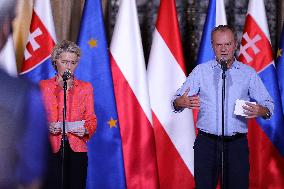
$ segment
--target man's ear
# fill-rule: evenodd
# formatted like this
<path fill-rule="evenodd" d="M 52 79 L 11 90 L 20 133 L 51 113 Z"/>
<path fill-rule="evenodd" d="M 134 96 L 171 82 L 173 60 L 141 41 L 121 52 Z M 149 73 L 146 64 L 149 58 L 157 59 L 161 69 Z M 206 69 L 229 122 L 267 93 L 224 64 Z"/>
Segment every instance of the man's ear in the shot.
<path fill-rule="evenodd" d="M 240 45 L 241 44 L 237 41 L 235 41 L 235 53 L 237 51 Z"/>

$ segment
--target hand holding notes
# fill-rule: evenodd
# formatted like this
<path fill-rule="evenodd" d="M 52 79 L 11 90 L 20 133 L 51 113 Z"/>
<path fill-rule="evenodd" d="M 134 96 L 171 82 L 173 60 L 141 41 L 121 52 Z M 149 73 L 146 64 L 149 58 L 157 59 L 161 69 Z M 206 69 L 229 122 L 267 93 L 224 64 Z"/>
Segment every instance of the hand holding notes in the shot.
<path fill-rule="evenodd" d="M 234 114 L 237 115 L 243 116 L 247 118 L 254 118 L 260 116 L 264 117 L 269 111 L 267 108 L 260 105 L 255 102 L 251 102 L 238 99 L 236 101 L 235 107 Z"/>
<path fill-rule="evenodd" d="M 65 133 L 71 133 L 80 137 L 82 137 L 86 134 L 89 134 L 84 126 L 85 120 L 83 120 L 81 121 L 65 122 Z M 55 134 L 55 135 L 61 133 L 63 129 L 63 122 L 52 122 L 50 123 L 49 124 L 49 129 L 50 133 Z"/>

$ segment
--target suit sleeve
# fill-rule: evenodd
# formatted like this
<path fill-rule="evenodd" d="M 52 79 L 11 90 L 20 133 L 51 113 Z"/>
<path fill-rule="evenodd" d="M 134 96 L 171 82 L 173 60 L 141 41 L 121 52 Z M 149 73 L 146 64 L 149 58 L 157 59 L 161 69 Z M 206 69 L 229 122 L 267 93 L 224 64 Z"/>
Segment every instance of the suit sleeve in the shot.
<path fill-rule="evenodd" d="M 26 130 L 22 133 L 20 141 L 20 145 L 18 146 L 19 160 L 19 166 L 17 166 L 17 177 L 21 183 L 29 183 L 34 180 L 39 179 L 43 179 L 44 174 L 46 170 L 47 159 L 51 153 L 51 150 L 48 138 L 48 133 L 46 116 L 40 92 L 37 88 L 32 88 L 27 95 L 25 109 L 25 116 L 24 123 L 22 123 L 26 125 Z"/>

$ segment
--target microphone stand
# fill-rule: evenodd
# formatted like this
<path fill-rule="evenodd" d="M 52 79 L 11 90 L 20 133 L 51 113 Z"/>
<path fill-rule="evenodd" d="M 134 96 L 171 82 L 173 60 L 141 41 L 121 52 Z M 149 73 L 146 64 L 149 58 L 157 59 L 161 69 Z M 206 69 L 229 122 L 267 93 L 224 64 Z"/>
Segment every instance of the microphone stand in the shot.
<path fill-rule="evenodd" d="M 221 61 L 222 75 L 222 107 L 222 128 L 221 143 L 222 147 L 221 148 L 221 189 L 225 189 L 224 184 L 224 134 L 225 120 L 224 116 L 225 110 L 224 112 L 225 102 L 225 86 L 226 76 L 227 66 L 226 61 Z"/>
<path fill-rule="evenodd" d="M 65 187 L 65 156 L 65 143 L 66 139 L 65 130 L 66 111 L 66 99 L 67 83 L 67 77 L 63 77 L 64 85 L 63 83 L 64 95 L 64 100 L 63 117 L 63 126 L 62 130 L 61 147 L 62 147 L 61 150 L 61 188 L 64 189 Z"/>

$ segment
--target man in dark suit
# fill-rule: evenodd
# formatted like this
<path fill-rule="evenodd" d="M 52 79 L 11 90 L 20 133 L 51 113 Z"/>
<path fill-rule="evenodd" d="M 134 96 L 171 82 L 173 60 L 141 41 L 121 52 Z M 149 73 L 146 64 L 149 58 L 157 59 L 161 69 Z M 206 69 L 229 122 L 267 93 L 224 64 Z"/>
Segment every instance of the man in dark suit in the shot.
<path fill-rule="evenodd" d="M 9 76 L 6 72 L 0 69 L 0 152 L 0 189 L 27 188 L 41 188 L 44 177 L 49 146 L 48 141 L 48 133 L 46 123 L 46 119 L 40 92 L 38 87 L 27 81 Z M 11 24 L 15 14 L 16 0 L 0 0 L 0 51 L 3 48 L 11 31 Z M 5 63 L 4 60 L 0 60 Z"/>

